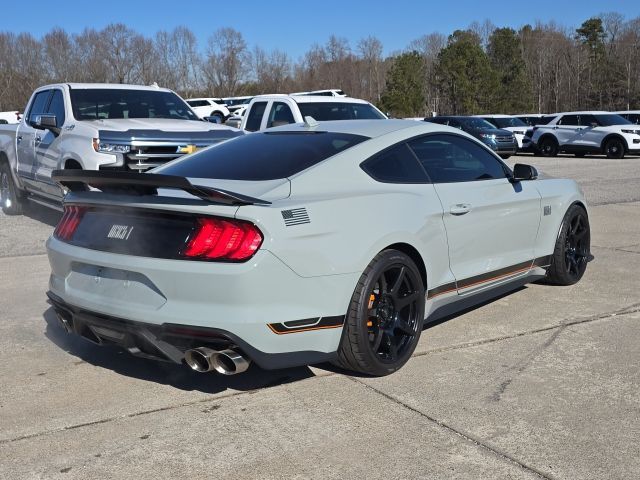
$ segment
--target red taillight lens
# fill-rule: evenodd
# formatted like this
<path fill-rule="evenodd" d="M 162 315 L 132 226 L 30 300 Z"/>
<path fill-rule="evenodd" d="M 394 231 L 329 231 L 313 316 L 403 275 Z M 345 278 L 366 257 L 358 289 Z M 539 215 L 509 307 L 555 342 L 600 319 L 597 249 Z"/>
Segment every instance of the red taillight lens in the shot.
<path fill-rule="evenodd" d="M 263 240 L 262 234 L 256 226 L 247 222 L 227 219 L 201 218 L 198 222 L 196 230 L 190 237 L 183 253 L 185 257 L 218 260 L 244 261 L 252 257 L 261 245 Z"/>
<path fill-rule="evenodd" d="M 70 241 L 87 209 L 86 207 L 74 206 L 65 206 L 63 215 L 54 232 L 54 236 L 62 240 Z"/>

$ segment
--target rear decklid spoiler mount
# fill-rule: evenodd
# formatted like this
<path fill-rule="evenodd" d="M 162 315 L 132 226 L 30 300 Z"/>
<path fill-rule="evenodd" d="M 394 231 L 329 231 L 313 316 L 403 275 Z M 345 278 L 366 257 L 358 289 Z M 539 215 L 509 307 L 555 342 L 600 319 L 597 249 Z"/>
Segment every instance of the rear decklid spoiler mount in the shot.
<path fill-rule="evenodd" d="M 272 202 L 234 192 L 209 186 L 195 185 L 190 182 L 188 178 L 179 176 L 145 173 L 118 171 L 113 172 L 101 171 L 73 170 L 53 170 L 52 179 L 63 187 L 73 192 L 86 191 L 88 187 L 94 188 L 106 193 L 113 193 L 137 195 L 158 195 L 158 188 L 167 189 L 176 189 L 181 190 L 210 203 L 239 206 L 248 205 L 270 205 Z"/>

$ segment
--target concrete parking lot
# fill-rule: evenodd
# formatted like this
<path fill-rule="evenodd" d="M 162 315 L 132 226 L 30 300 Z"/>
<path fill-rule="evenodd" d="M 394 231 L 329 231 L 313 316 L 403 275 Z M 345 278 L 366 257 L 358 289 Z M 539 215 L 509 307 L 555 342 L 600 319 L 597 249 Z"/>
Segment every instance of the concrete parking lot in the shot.
<path fill-rule="evenodd" d="M 413 359 L 398 373 L 381 379 L 347 375 L 325 365 L 268 372 L 253 366 L 247 374 L 230 377 L 196 374 L 185 368 L 135 358 L 117 349 L 101 348 L 62 332 L 45 300 L 49 268 L 43 245 L 58 216 L 35 207 L 25 217 L 0 217 L 0 479 L 212 478 L 488 478 L 640 479 L 640 182 L 640 157 L 612 160 L 601 157 L 548 159 L 529 156 L 509 159 L 532 164 L 549 175 L 574 177 L 582 186 L 591 205 L 592 251 L 595 257 L 581 282 L 568 288 L 534 284 L 475 309 L 426 328 Z"/>

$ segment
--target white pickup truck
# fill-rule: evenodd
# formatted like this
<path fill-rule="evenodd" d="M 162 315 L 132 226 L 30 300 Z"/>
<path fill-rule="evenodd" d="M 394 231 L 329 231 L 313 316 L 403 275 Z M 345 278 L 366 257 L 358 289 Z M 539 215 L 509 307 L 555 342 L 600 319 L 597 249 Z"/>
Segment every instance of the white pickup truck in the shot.
<path fill-rule="evenodd" d="M 144 171 L 201 148 L 244 133 L 236 129 L 200 120 L 187 104 L 173 91 L 152 86 L 101 84 L 71 84 L 45 85 L 34 92 L 18 125 L 0 125 L 0 203 L 5 214 L 20 214 L 26 198 L 58 209 L 64 192 L 51 178 L 52 171 L 57 169 L 114 170 Z"/>
<path fill-rule="evenodd" d="M 251 100 L 243 117 L 240 127 L 243 130 L 251 132 L 288 124 L 304 122 L 308 116 L 318 121 L 337 120 L 374 119 L 386 119 L 387 117 L 373 105 L 363 100 L 347 97 L 329 96 L 272 94 L 256 96 Z"/>

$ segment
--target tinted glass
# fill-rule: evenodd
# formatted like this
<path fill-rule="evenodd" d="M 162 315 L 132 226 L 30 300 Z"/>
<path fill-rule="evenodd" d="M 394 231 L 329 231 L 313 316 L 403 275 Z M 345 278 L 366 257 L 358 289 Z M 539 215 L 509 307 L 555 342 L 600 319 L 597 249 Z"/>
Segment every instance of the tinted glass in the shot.
<path fill-rule="evenodd" d="M 339 120 L 368 119 L 383 119 L 384 117 L 369 104 L 364 104 L 329 102 L 319 102 L 317 103 L 299 103 L 300 110 L 303 117 L 310 116 L 318 121 Z"/>
<path fill-rule="evenodd" d="M 577 115 L 565 115 L 561 117 L 557 123 L 559 125 L 579 126 L 579 120 Z"/>
<path fill-rule="evenodd" d="M 603 126 L 624 125 L 632 124 L 632 122 L 626 119 L 619 115 L 615 114 L 599 114 L 594 117 L 597 118 L 599 124 Z"/>
<path fill-rule="evenodd" d="M 275 127 L 289 124 L 294 123 L 294 118 L 290 108 L 287 104 L 280 102 L 273 102 L 269 115 L 267 126 L 267 128 Z"/>
<path fill-rule="evenodd" d="M 600 125 L 598 121 L 594 115 L 586 114 L 579 116 L 580 126 L 584 126 L 589 127 L 593 124 L 595 124 Z"/>
<path fill-rule="evenodd" d="M 377 181 L 388 183 L 428 183 L 429 180 L 424 170 L 406 144 L 402 143 L 375 156 L 362 163 L 361 168 Z"/>
<path fill-rule="evenodd" d="M 111 89 L 71 89 L 70 93 L 74 117 L 79 120 L 117 119 L 130 118 L 163 118 L 183 120 L 199 120 L 195 114 L 182 99 L 172 92 L 139 90 Z"/>
<path fill-rule="evenodd" d="M 507 178 L 507 169 L 497 158 L 481 146 L 470 140 L 456 135 L 444 135 L 438 134 L 424 137 L 411 141 L 409 144 L 434 183 L 450 183 Z"/>
<path fill-rule="evenodd" d="M 247 120 L 245 127 L 246 131 L 257 131 L 260 129 L 262 118 L 264 114 L 266 108 L 267 102 L 257 102 L 252 105 L 248 115 Z"/>
<path fill-rule="evenodd" d="M 54 114 L 56 117 L 56 126 L 61 127 L 64 123 L 65 119 L 65 115 L 64 100 L 62 91 L 55 89 L 52 96 L 47 113 Z"/>
<path fill-rule="evenodd" d="M 549 116 L 544 116 L 540 119 L 537 121 L 536 125 L 546 125 L 556 118 L 556 116 L 552 115 L 547 115 Z"/>
<path fill-rule="evenodd" d="M 46 106 L 51 90 L 45 90 L 37 93 L 32 103 L 27 120 L 27 123 L 32 124 L 35 119 L 35 116 L 41 114 L 45 113 Z"/>
<path fill-rule="evenodd" d="M 624 117 L 628 119 L 631 123 L 636 124 L 640 124 L 640 114 L 625 114 Z"/>
<path fill-rule="evenodd" d="M 518 118 L 512 118 L 486 118 L 490 123 L 494 124 L 497 128 L 518 127 L 525 127 L 528 125 Z"/>
<path fill-rule="evenodd" d="M 158 173 L 196 178 L 205 178 L 260 181 L 290 177 L 314 165 L 367 139 L 363 136 L 329 132 L 261 132 L 236 138 L 170 163 L 154 170 L 154 173 Z"/>
<path fill-rule="evenodd" d="M 425 118 L 424 121 L 432 123 L 443 124 L 441 125 L 446 125 L 448 124 L 448 120 L 447 118 L 439 117 L 434 117 L 432 118 Z"/>

